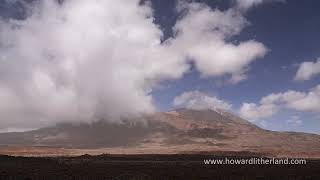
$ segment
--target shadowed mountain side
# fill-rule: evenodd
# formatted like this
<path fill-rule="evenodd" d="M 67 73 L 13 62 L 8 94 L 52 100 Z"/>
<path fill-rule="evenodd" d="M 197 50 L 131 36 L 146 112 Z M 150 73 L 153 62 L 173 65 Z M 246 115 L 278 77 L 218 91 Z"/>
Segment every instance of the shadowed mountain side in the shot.
<path fill-rule="evenodd" d="M 243 151 L 258 152 L 276 155 L 282 154 L 295 154 L 306 153 L 320 158 L 320 136 L 314 134 L 290 132 L 275 132 L 262 129 L 228 112 L 221 110 L 198 110 L 180 109 L 178 110 L 161 113 L 157 113 L 140 117 L 141 121 L 133 120 L 125 120 L 120 123 L 112 123 L 105 121 L 101 121 L 90 124 L 62 124 L 55 126 L 27 132 L 15 133 L 4 133 L 0 134 L 0 144 L 6 146 L 10 145 L 27 146 L 39 146 L 67 148 L 92 149 L 99 148 L 118 149 L 125 149 L 129 154 L 131 149 L 150 149 L 159 149 L 159 152 L 164 153 L 174 150 L 174 152 L 219 151 Z"/>

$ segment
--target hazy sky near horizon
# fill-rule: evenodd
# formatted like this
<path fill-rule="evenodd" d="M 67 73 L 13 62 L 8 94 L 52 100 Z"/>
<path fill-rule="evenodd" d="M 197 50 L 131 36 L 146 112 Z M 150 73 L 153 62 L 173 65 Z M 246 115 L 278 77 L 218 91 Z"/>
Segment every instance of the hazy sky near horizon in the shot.
<path fill-rule="evenodd" d="M 64 121 L 91 121 L 97 118 L 109 117 L 115 119 L 122 115 L 130 115 L 143 112 L 166 111 L 175 108 L 184 107 L 196 109 L 217 108 L 227 109 L 260 126 L 273 130 L 298 131 L 320 133 L 320 10 L 320 2 L 316 0 L 301 1 L 297 0 L 201 0 L 194 1 L 174 0 L 156 0 L 140 2 L 136 0 L 102 0 L 92 1 L 86 0 L 46 1 L 14 0 L 1 0 L 0 8 L 0 129 L 27 129 L 41 127 Z"/>

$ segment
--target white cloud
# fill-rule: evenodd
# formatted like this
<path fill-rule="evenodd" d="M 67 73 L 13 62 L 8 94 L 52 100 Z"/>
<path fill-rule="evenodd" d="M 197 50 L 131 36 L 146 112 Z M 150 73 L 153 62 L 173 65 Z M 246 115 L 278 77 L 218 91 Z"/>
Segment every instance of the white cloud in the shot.
<path fill-rule="evenodd" d="M 297 126 L 301 126 L 302 125 L 302 121 L 299 116 L 293 115 L 295 116 L 292 116 L 289 120 L 285 121 L 287 122 L 287 124 L 297 127 Z"/>
<path fill-rule="evenodd" d="M 237 6 L 241 9 L 246 10 L 254 6 L 256 6 L 264 2 L 262 1 L 264 0 L 236 0 Z"/>
<path fill-rule="evenodd" d="M 162 33 L 159 26 L 154 23 L 153 10 L 149 4 L 139 5 L 140 0 L 119 0 L 115 1 L 107 0 L 69 0 L 60 5 L 53 0 L 33 2 L 32 13 L 24 20 L 0 21 L 0 101 L 1 127 L 24 128 L 31 128 L 44 126 L 63 121 L 87 121 L 109 117 L 115 117 L 155 111 L 151 93 L 156 86 L 164 80 L 181 78 L 183 74 L 188 72 L 190 59 L 195 63 L 198 70 L 205 76 L 222 76 L 227 74 L 231 75 L 235 82 L 245 79 L 245 71 L 252 61 L 262 56 L 267 52 L 263 44 L 252 40 L 242 42 L 235 44 L 228 42 L 229 38 L 240 33 L 247 23 L 243 15 L 232 8 L 226 11 L 212 10 L 204 4 L 190 3 L 181 6 L 189 11 L 178 20 L 173 29 L 178 33 L 175 37 L 161 43 Z"/>
<path fill-rule="evenodd" d="M 320 74 L 320 58 L 315 62 L 305 62 L 301 63 L 297 72 L 294 79 L 300 81 L 309 80 L 315 76 Z"/>
<path fill-rule="evenodd" d="M 188 91 L 190 92 L 185 92 L 178 96 L 174 98 L 173 105 L 176 107 L 181 107 L 186 108 L 199 110 L 212 109 L 212 110 L 219 109 L 230 110 L 233 106 L 227 102 L 220 99 L 214 96 L 210 96 L 206 94 L 199 91 Z"/>
<path fill-rule="evenodd" d="M 149 90 L 158 80 L 179 78 L 187 70 L 188 66 L 178 55 L 167 50 L 165 45 L 161 45 L 160 40 L 163 32 L 153 23 L 152 10 L 149 6 L 139 6 L 139 0 L 117 1 L 99 0 L 95 1 L 83 0 L 67 0 L 62 6 L 52 1 L 40 1 L 33 9 L 33 14 L 25 20 L 20 21 L 2 22 L 0 34 L 1 49 L 0 70 L 1 74 L 0 83 L 0 113 L 3 120 L 0 124 L 2 127 L 29 126 L 41 126 L 63 121 L 88 121 L 100 118 L 145 112 L 152 112 L 154 108 Z"/>
<path fill-rule="evenodd" d="M 262 104 L 258 105 L 254 103 L 243 103 L 240 109 L 240 112 L 239 112 L 241 116 L 242 117 L 250 121 L 255 121 L 266 118 L 270 117 L 275 114 L 278 110 L 278 108 L 276 105 L 272 104 Z"/>
<path fill-rule="evenodd" d="M 270 2 L 286 2 L 286 0 L 235 0 L 238 8 L 239 9 L 243 11 L 246 11 L 251 8 L 261 4 L 263 3 Z"/>
<path fill-rule="evenodd" d="M 193 60 L 198 70 L 206 77 L 219 76 L 227 74 L 232 75 L 233 82 L 238 82 L 245 79 L 245 71 L 249 64 L 256 59 L 265 55 L 267 51 L 266 47 L 261 43 L 252 40 L 241 42 L 236 45 L 226 41 L 232 36 L 240 33 L 243 28 L 247 25 L 246 19 L 240 14 L 232 8 L 226 11 L 212 10 L 208 7 L 197 3 L 191 3 L 193 4 L 181 5 L 181 6 L 187 9 L 188 13 L 175 25 L 174 29 L 177 34 L 172 44 L 175 51 L 179 51 L 187 57 Z M 190 28 L 191 23 L 196 28 Z"/>
<path fill-rule="evenodd" d="M 320 85 L 318 85 L 307 92 L 303 92 L 290 90 L 286 92 L 282 93 L 272 94 L 261 99 L 262 104 L 282 104 L 286 106 L 288 108 L 293 109 L 298 111 L 313 112 L 320 112 Z"/>
<path fill-rule="evenodd" d="M 239 111 L 241 116 L 247 119 L 252 120 L 257 120 L 265 118 L 270 117 L 276 113 L 282 108 L 286 108 L 291 109 L 296 111 L 320 113 L 320 84 L 306 92 L 302 92 L 289 90 L 289 91 L 282 93 L 274 93 L 262 98 L 259 104 L 251 103 L 243 103 Z"/>

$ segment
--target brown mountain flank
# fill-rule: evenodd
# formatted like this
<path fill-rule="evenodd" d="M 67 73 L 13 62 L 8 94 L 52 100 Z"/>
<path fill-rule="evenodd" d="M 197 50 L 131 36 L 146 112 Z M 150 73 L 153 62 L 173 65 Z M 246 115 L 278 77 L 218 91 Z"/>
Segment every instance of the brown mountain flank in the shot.
<path fill-rule="evenodd" d="M 139 120 L 124 120 L 120 123 L 111 123 L 107 121 L 101 121 L 90 124 L 61 124 L 54 127 L 50 127 L 32 131 L 19 133 L 4 133 L 0 134 L 0 154 L 21 155 L 27 156 L 60 155 L 101 154 L 103 153 L 126 154 L 163 154 L 186 153 L 193 153 L 236 152 L 248 152 L 259 153 L 267 156 L 320 158 L 320 135 L 304 133 L 290 132 L 278 132 L 265 130 L 253 124 L 230 113 L 222 110 L 198 110 L 181 109 L 162 113 L 157 113 L 140 117 Z"/>

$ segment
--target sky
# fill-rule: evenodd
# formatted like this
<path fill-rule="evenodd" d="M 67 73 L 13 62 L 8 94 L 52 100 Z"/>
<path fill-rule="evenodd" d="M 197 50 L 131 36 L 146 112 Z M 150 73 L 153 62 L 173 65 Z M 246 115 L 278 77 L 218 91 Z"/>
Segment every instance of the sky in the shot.
<path fill-rule="evenodd" d="M 83 121 L 87 122 L 102 118 L 116 121 L 119 117 L 158 111 L 164 111 L 184 107 L 194 109 L 226 109 L 266 129 L 281 131 L 295 131 L 320 133 L 320 38 L 319 34 L 320 30 L 320 2 L 316 0 L 200 0 L 196 1 L 178 0 L 153 0 L 149 1 L 129 0 L 112 1 L 108 0 L 68 0 L 62 1 L 0 0 L 0 131 L 15 131 L 42 127 L 65 121 L 78 122 Z"/>

